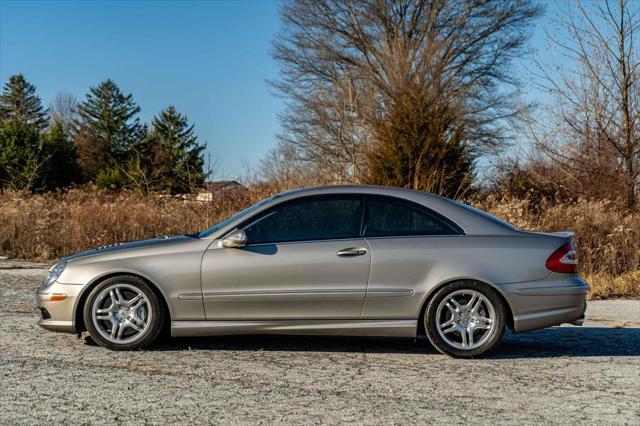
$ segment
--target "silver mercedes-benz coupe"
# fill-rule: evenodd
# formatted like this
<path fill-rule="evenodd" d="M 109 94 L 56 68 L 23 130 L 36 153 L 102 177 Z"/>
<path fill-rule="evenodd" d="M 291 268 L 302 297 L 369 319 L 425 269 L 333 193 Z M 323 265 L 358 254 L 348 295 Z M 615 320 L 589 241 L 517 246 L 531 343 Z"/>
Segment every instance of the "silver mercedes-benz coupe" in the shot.
<path fill-rule="evenodd" d="M 564 323 L 581 324 L 584 317 L 588 287 L 576 274 L 577 261 L 570 233 L 527 233 L 467 205 L 428 193 L 394 188 L 359 186 L 340 186 L 294 190 L 268 198 L 198 234 L 110 245 L 63 258 L 53 266 L 35 296 L 42 317 L 38 324 L 49 330 L 81 334 L 86 330 L 99 345 L 116 350 L 133 350 L 151 345 L 165 329 L 173 336 L 202 336 L 264 333 L 322 335 L 415 336 L 424 334 L 439 352 L 459 357 L 474 357 L 488 352 L 500 341 L 506 326 L 519 333 Z"/>

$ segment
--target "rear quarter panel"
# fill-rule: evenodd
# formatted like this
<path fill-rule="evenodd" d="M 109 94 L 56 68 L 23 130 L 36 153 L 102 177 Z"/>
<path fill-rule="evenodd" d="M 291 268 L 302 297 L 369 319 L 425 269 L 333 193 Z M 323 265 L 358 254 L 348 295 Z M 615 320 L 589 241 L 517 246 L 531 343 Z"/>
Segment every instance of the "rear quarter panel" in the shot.
<path fill-rule="evenodd" d="M 367 238 L 372 253 L 372 262 L 367 295 L 363 309 L 363 319 L 417 318 L 424 302 L 441 285 L 458 280 L 471 279 L 487 283 L 501 292 L 501 285 L 512 283 L 542 280 L 551 273 L 546 269 L 545 263 L 550 254 L 563 243 L 564 238 L 524 233 L 514 233 L 510 235 L 484 236 L 473 235 Z M 397 295 L 377 298 L 376 294 L 385 295 L 384 289 L 395 289 Z M 413 290 L 413 295 L 403 295 L 402 290 Z"/>

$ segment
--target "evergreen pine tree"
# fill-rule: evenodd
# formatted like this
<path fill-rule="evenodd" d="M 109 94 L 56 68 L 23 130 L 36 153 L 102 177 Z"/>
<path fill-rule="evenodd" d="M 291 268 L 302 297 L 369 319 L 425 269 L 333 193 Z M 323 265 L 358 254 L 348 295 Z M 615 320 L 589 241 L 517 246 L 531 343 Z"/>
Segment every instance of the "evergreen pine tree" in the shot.
<path fill-rule="evenodd" d="M 5 84 L 0 99 L 0 122 L 11 120 L 16 120 L 34 126 L 39 130 L 43 130 L 47 123 L 47 111 L 42 107 L 41 100 L 35 93 L 36 88 L 24 78 L 23 74 L 18 74 L 10 77 L 9 81 Z"/>
<path fill-rule="evenodd" d="M 79 105 L 78 112 L 79 116 L 76 141 L 80 164 L 87 178 L 94 179 L 100 174 L 102 185 L 119 184 L 119 175 L 117 171 L 127 163 L 136 147 L 144 138 L 147 128 L 141 124 L 137 115 L 140 109 L 135 103 L 131 94 L 124 95 L 118 86 L 109 79 L 92 88 L 84 101 Z"/>
<path fill-rule="evenodd" d="M 47 132 L 42 138 L 41 158 L 46 159 L 42 166 L 39 179 L 37 185 L 38 190 L 48 191 L 67 186 L 80 181 L 80 173 L 77 163 L 77 156 L 73 140 L 65 129 L 64 123 L 58 120 L 54 120 Z"/>
<path fill-rule="evenodd" d="M 28 190 L 32 189 L 38 177 L 39 170 L 42 164 L 42 160 L 40 156 L 40 140 L 38 131 L 36 127 L 20 120 L 14 119 L 9 119 L 3 121 L 0 127 L 0 185 L 9 187 L 14 190 Z"/>
<path fill-rule="evenodd" d="M 187 117 L 176 110 L 174 106 L 169 106 L 152 119 L 152 131 L 148 140 L 147 157 L 152 161 L 152 165 L 155 175 L 161 176 L 162 188 L 173 193 L 183 193 L 190 192 L 204 183 L 205 175 L 203 153 L 205 146 L 198 143 L 198 139 L 194 132 L 194 125 L 189 123 Z"/>

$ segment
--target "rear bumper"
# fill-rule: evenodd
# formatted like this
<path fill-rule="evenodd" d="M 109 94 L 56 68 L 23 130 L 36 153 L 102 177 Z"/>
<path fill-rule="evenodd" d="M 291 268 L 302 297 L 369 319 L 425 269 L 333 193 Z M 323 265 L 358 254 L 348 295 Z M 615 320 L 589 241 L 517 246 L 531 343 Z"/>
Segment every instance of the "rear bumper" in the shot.
<path fill-rule="evenodd" d="M 584 318 L 588 293 L 588 285 L 576 275 L 566 275 L 554 273 L 545 279 L 539 281 L 505 284 L 500 287 L 511 308 L 513 315 L 515 332 L 523 332 L 566 323 L 572 323 Z"/>
<path fill-rule="evenodd" d="M 75 305 L 80 292 L 83 287 L 82 285 L 70 285 L 55 283 L 44 290 L 39 289 L 36 293 L 34 298 L 35 306 L 39 309 L 41 317 L 37 324 L 44 329 L 51 331 L 71 333 L 76 333 L 75 320 Z M 60 296 L 66 296 L 62 301 Z"/>

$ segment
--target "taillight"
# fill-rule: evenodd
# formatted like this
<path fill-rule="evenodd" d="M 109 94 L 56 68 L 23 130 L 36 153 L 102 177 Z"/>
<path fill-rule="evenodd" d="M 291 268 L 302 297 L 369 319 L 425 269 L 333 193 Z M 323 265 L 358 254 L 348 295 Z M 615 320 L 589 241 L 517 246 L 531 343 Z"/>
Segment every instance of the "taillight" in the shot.
<path fill-rule="evenodd" d="M 546 262 L 546 267 L 553 272 L 566 273 L 571 273 L 573 274 L 577 272 L 577 262 L 576 248 L 573 242 L 570 241 L 564 244 L 551 255 Z"/>

